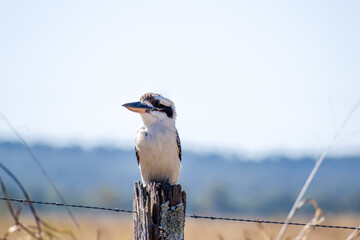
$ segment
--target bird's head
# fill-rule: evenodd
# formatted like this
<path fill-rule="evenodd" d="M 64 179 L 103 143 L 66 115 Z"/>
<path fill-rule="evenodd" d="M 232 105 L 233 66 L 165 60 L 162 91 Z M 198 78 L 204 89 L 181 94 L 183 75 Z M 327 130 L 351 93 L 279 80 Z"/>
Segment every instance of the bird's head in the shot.
<path fill-rule="evenodd" d="M 171 122 L 175 122 L 176 113 L 174 104 L 171 100 L 164 97 L 159 94 L 150 93 L 146 93 L 141 97 L 139 102 L 134 102 L 123 104 L 123 106 L 132 111 L 140 114 L 145 124 L 152 124 L 160 121 Z"/>

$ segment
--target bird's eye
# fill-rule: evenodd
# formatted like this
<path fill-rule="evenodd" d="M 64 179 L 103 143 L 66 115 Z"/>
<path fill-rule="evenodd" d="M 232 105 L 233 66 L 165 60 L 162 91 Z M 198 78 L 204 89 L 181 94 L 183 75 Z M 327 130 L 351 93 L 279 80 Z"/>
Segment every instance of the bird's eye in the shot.
<path fill-rule="evenodd" d="M 159 100 L 155 100 L 153 104 L 154 107 L 159 107 L 160 105 L 160 101 Z"/>

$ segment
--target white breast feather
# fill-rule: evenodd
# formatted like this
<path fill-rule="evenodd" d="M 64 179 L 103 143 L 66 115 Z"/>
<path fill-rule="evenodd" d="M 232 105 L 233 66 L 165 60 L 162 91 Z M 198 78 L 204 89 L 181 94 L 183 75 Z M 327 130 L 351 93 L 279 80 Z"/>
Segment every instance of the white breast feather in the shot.
<path fill-rule="evenodd" d="M 179 156 L 177 142 L 177 136 L 176 129 L 166 129 L 160 125 L 154 125 L 150 128 L 140 127 L 136 135 L 135 142 L 138 152 L 140 161 L 139 166 L 143 183 L 146 185 L 150 182 L 154 181 L 157 182 L 176 184 L 179 178 L 180 170 L 181 166 Z"/>

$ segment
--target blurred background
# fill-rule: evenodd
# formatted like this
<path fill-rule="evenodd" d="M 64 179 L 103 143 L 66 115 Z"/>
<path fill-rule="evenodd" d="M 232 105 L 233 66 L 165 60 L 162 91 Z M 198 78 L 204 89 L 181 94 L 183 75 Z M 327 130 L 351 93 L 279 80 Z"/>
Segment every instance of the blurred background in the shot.
<path fill-rule="evenodd" d="M 188 195 L 188 212 L 215 214 L 245 214 L 254 216 L 283 215 L 289 211 L 316 160 L 332 141 L 336 140 L 306 196 L 315 198 L 326 213 L 360 213 L 360 111 L 357 107 L 360 99 L 360 18 L 358 1 L 299 1 L 293 2 L 255 1 L 37 1 L 1 1 L 0 9 L 0 111 L 28 143 L 68 202 L 131 209 L 133 182 L 140 179 L 133 148 L 135 132 L 141 121 L 140 116 L 125 109 L 121 105 L 138 99 L 146 92 L 160 93 L 174 101 L 177 109 L 177 127 L 182 141 L 183 165 L 180 181 Z M 0 118 L 0 161 L 18 177 L 34 200 L 59 201 L 44 176 L 4 120 Z M 13 197 L 22 197 L 10 180 L 4 177 Z M 0 202 L 0 213 L 5 210 L 5 204 Z"/>

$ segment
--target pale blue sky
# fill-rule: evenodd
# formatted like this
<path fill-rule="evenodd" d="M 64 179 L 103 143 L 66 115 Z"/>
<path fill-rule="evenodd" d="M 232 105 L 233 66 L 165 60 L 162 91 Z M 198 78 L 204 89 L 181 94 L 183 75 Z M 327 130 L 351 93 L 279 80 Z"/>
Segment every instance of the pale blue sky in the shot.
<path fill-rule="evenodd" d="M 317 153 L 326 147 L 348 113 L 360 98 L 360 3 L 355 1 L 1 1 L 0 9 L 0 109 L 27 140 L 50 140 L 55 143 L 75 142 L 84 144 L 109 143 L 120 146 L 132 146 L 135 132 L 141 120 L 139 116 L 121 107 L 123 103 L 138 100 L 143 93 L 151 91 L 162 94 L 175 102 L 178 114 L 177 126 L 185 149 L 192 150 L 200 149 L 228 150 L 253 154 L 276 151 L 296 152 L 313 151 Z M 335 152 L 360 151 L 360 108 L 348 123 L 335 148 Z M 12 134 L 0 120 L 0 136 L 7 139 Z"/>

